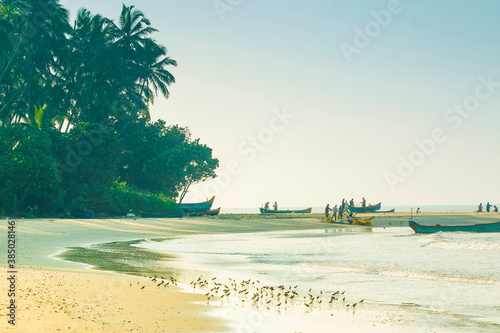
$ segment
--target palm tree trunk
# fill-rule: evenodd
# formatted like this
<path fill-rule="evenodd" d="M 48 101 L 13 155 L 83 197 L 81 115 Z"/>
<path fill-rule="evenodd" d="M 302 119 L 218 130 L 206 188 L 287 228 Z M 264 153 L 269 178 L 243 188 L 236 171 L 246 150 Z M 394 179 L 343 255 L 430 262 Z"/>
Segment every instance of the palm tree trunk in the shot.
<path fill-rule="evenodd" d="M 17 47 L 6 66 L 0 78 L 0 81 L 2 81 L 5 74 L 6 74 L 7 70 L 9 67 L 13 59 L 14 59 L 18 52 L 20 47 L 22 44 L 24 40 L 26 32 L 22 37 Z"/>
<path fill-rule="evenodd" d="M 192 183 L 191 181 L 188 181 L 183 189 L 179 198 L 179 204 L 182 203 L 183 200 L 188 191 L 189 188 Z"/>

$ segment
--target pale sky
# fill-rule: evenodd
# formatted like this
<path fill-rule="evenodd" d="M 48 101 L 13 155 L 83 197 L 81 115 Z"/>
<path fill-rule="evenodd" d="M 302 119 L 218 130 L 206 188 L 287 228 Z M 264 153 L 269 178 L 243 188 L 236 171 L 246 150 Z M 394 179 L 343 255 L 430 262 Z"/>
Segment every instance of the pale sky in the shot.
<path fill-rule="evenodd" d="M 169 56 L 178 61 L 179 67 L 170 69 L 176 79 L 169 99 L 158 98 L 151 110 L 153 118 L 189 127 L 194 136 L 213 149 L 214 156 L 220 159 L 219 180 L 194 186 L 184 201 L 199 201 L 216 194 L 216 207 L 258 207 L 264 202 L 277 200 L 282 208 L 317 206 L 338 203 L 342 198 L 360 200 L 363 196 L 371 203 L 382 201 L 383 206 L 400 205 L 500 203 L 500 179 L 497 171 L 500 165 L 500 21 L 498 15 L 500 4 L 496 1 L 350 1 L 319 0 L 303 1 L 251 0 L 162 1 L 145 0 L 125 3 L 141 9 L 159 31 L 154 38 L 167 47 Z M 112 19 L 118 19 L 123 1 L 111 0 L 62 0 L 74 18 L 77 9 L 83 7 Z"/>

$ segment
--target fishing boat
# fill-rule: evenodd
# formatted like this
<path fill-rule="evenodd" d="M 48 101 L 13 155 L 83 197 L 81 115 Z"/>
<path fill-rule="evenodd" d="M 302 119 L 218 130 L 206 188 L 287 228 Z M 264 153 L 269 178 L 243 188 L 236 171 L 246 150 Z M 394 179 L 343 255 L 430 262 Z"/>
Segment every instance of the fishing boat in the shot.
<path fill-rule="evenodd" d="M 374 217 L 353 217 L 352 222 L 351 224 L 348 219 L 343 219 L 339 221 L 335 222 L 332 222 L 331 216 L 327 217 L 329 218 L 325 218 L 325 222 L 335 223 L 338 224 L 347 224 L 352 225 L 352 224 L 369 226 L 373 225 Z"/>
<path fill-rule="evenodd" d="M 372 225 L 374 220 L 374 217 L 353 217 L 353 224 L 368 225 Z"/>
<path fill-rule="evenodd" d="M 213 210 L 209 210 L 204 212 L 195 212 L 188 214 L 191 216 L 215 216 L 219 214 L 221 209 L 220 207 L 218 208 Z"/>
<path fill-rule="evenodd" d="M 433 226 L 429 226 L 421 225 L 417 223 L 410 219 L 409 223 L 409 227 L 413 229 L 417 233 L 424 233 L 447 232 L 500 232 L 500 222 L 489 223 L 485 224 L 463 225 L 448 226 L 444 226 L 437 224 Z"/>
<path fill-rule="evenodd" d="M 149 213 L 141 212 L 141 217 L 144 218 L 179 218 L 184 216 L 184 212 L 181 210 L 180 212 L 174 213 L 164 213 L 166 214 L 158 213 Z"/>
<path fill-rule="evenodd" d="M 382 211 L 374 211 L 370 213 L 391 213 L 395 212 L 395 209 L 390 209 L 392 210 Z"/>
<path fill-rule="evenodd" d="M 312 209 L 313 208 L 309 208 L 300 210 L 267 210 L 263 208 L 259 208 L 261 214 L 282 214 L 293 213 L 291 214 L 300 213 L 311 213 Z"/>
<path fill-rule="evenodd" d="M 381 202 L 377 203 L 379 204 L 372 205 L 368 205 L 364 207 L 360 207 L 354 206 L 349 205 L 349 211 L 354 212 L 360 212 L 358 213 L 367 212 L 372 212 L 380 210 L 381 206 Z"/>
<path fill-rule="evenodd" d="M 204 202 L 198 203 L 181 203 L 179 204 L 179 208 L 185 212 L 188 213 L 196 212 L 196 213 L 209 211 L 215 199 L 214 195 L 211 199 Z"/>

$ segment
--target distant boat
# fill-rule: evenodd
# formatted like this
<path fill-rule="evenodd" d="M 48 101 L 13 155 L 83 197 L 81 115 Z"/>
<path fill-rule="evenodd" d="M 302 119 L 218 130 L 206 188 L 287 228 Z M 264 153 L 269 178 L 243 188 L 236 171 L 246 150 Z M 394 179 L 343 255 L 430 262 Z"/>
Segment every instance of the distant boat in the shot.
<path fill-rule="evenodd" d="M 373 212 L 381 209 L 381 202 L 377 203 L 379 204 L 373 205 L 368 205 L 363 208 L 364 207 L 358 207 L 349 205 L 349 211 L 354 212 L 361 212 L 359 213 L 366 212 Z"/>
<path fill-rule="evenodd" d="M 303 209 L 301 210 L 267 210 L 263 208 L 259 208 L 261 214 L 277 214 L 296 213 L 311 213 L 312 209 L 312 208 Z"/>
<path fill-rule="evenodd" d="M 184 212 L 182 211 L 175 213 L 168 213 L 164 214 L 158 213 L 147 213 L 141 212 L 141 217 L 144 218 L 177 218 L 182 217 L 184 216 Z"/>
<path fill-rule="evenodd" d="M 215 195 L 209 200 L 204 202 L 198 203 L 183 203 L 179 204 L 179 208 L 185 212 L 188 213 L 197 212 L 195 213 L 201 212 L 205 212 L 210 210 L 213 203 L 215 199 Z"/>
<path fill-rule="evenodd" d="M 447 232 L 500 232 L 500 222 L 489 223 L 485 224 L 463 225 L 447 226 L 443 226 L 438 224 L 433 226 L 427 226 L 421 225 L 411 220 L 410 219 L 409 226 L 417 233 L 424 233 Z"/>
<path fill-rule="evenodd" d="M 395 209 L 390 209 L 392 210 L 382 211 L 374 211 L 370 213 L 391 213 L 395 212 Z"/>
<path fill-rule="evenodd" d="M 191 216 L 215 216 L 219 214 L 221 209 L 220 207 L 214 210 L 210 210 L 203 212 L 195 212 L 188 214 Z"/>

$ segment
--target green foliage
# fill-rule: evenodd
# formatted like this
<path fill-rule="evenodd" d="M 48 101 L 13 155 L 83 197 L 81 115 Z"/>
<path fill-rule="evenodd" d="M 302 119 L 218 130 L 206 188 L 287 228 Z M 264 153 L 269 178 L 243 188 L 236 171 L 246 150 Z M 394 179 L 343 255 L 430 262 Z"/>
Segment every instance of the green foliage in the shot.
<path fill-rule="evenodd" d="M 70 30 L 67 10 L 62 7 L 58 0 L 28 0 L 24 1 L 6 1 L 0 4 L 0 25 L 9 43 L 1 45 L 4 52 L 0 52 L 0 62 L 2 70 L 0 84 L 0 121 L 5 124 L 24 122 L 36 126 L 37 122 L 35 118 L 36 107 L 47 105 L 44 113 L 46 118 L 53 118 L 46 120 L 45 124 L 50 124 L 62 111 L 61 105 L 64 95 L 63 82 L 62 78 L 65 67 L 63 61 L 68 58 L 67 34 Z M 0 39 L 6 40 L 2 35 L 0 31 Z"/>
<path fill-rule="evenodd" d="M 67 139 L 57 143 L 66 143 L 64 147 L 55 147 L 56 155 L 61 167 L 62 180 L 61 185 L 66 192 L 66 206 L 71 209 L 91 209 L 97 212 L 102 211 L 107 204 L 107 192 L 118 176 L 117 168 L 121 159 L 121 140 L 117 134 L 104 126 L 99 124 L 82 123 L 75 126 L 67 136 Z"/>
<path fill-rule="evenodd" d="M 127 186 L 125 182 L 120 183 L 115 183 L 109 192 L 110 203 L 109 206 L 109 212 L 113 215 L 124 216 L 131 208 L 135 214 L 139 214 L 142 211 L 150 213 L 175 213 L 180 211 L 175 201 L 160 194 L 152 194 L 148 192 L 138 190 L 137 188 Z"/>
<path fill-rule="evenodd" d="M 179 202 L 181 202 L 188 191 L 191 185 L 216 177 L 215 170 L 219 165 L 218 159 L 212 157 L 212 149 L 205 145 L 200 144 L 199 139 L 189 142 L 189 149 L 188 149 L 190 160 L 185 167 L 185 176 L 183 180 L 179 182 L 176 188 L 180 193 Z"/>
<path fill-rule="evenodd" d="M 0 127 L 0 209 L 5 212 L 14 213 L 20 211 L 27 211 L 27 206 L 37 205 L 47 210 L 51 201 L 58 200 L 61 195 L 60 181 L 56 163 L 51 153 L 51 141 L 48 134 L 36 128 L 18 124 L 11 127 Z"/>
<path fill-rule="evenodd" d="M 154 123 L 147 123 L 144 119 L 134 123 L 129 123 L 122 134 L 124 140 L 123 163 L 124 167 L 120 171 L 120 179 L 142 190 L 146 190 L 155 193 L 161 193 L 170 197 L 177 197 L 177 193 L 182 189 L 187 190 L 191 184 L 215 177 L 215 170 L 218 166 L 218 160 L 212 157 L 212 150 L 208 147 L 199 143 L 199 140 L 192 140 L 188 129 L 177 126 L 166 126 L 164 121 L 158 121 Z"/>
<path fill-rule="evenodd" d="M 155 41 L 151 36 L 156 31 L 142 12 L 132 7 L 123 6 L 118 24 L 107 18 L 84 9 L 79 10 L 74 24 L 70 24 L 68 11 L 62 7 L 59 0 L 27 0 L 23 1 L 1 1 L 0 6 L 0 99 L 0 124 L 24 122 L 36 126 L 53 127 L 68 131 L 71 124 L 86 122 L 116 121 L 118 115 L 133 119 L 144 118 L 149 119 L 149 106 L 159 92 L 168 99 L 168 86 L 176 81 L 166 67 L 177 65 L 176 61 L 166 56 L 166 48 Z M 40 112 L 43 107 L 43 120 Z"/>
<path fill-rule="evenodd" d="M 84 9 L 78 12 L 74 24 L 70 24 L 68 12 L 58 0 L 5 0 L 0 3 L 0 110 L 0 210 L 16 213 L 35 204 L 42 207 L 44 215 L 56 209 L 107 211 L 121 216 L 131 208 L 135 211 L 162 212 L 176 211 L 177 207 L 172 199 L 182 192 L 181 199 L 191 184 L 213 177 L 219 161 L 212 157 L 212 150 L 192 138 L 188 129 L 177 126 L 168 126 L 162 121 L 150 123 L 149 107 L 159 93 L 168 99 L 168 87 L 176 80 L 167 68 L 178 63 L 167 56 L 166 48 L 155 41 L 151 36 L 156 31 L 144 14 L 133 6 L 123 6 L 117 23 L 107 18 Z M 112 185 L 119 179 L 131 186 Z"/>

